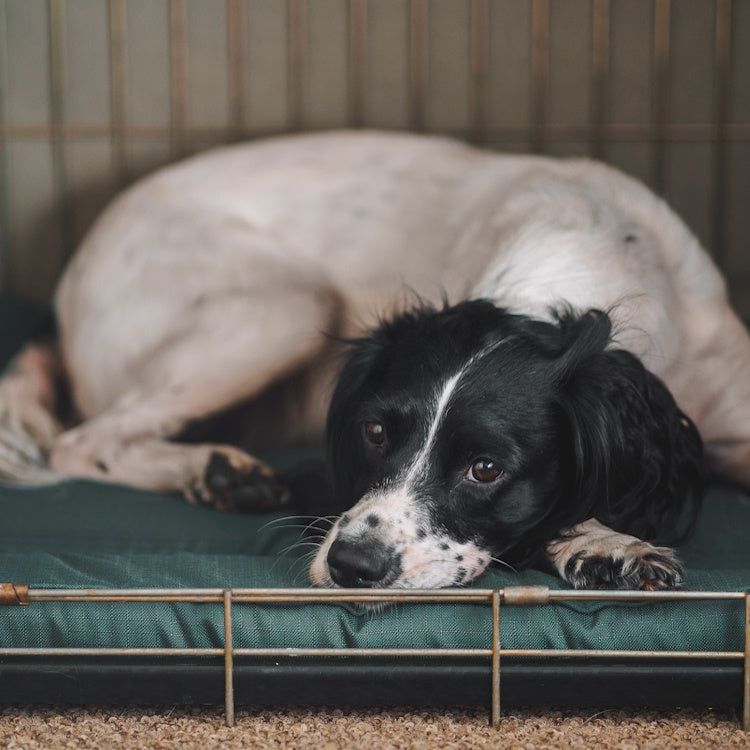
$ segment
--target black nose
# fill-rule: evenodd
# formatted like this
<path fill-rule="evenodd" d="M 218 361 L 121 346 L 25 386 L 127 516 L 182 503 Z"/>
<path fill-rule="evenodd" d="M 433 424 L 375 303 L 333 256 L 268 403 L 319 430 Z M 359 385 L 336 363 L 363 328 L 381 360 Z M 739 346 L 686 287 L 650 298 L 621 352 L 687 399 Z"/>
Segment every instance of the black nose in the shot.
<path fill-rule="evenodd" d="M 370 587 L 383 580 L 390 568 L 390 556 L 383 545 L 375 542 L 355 542 L 338 539 L 332 543 L 327 556 L 327 561 L 331 577 L 338 586 L 346 588 Z"/>

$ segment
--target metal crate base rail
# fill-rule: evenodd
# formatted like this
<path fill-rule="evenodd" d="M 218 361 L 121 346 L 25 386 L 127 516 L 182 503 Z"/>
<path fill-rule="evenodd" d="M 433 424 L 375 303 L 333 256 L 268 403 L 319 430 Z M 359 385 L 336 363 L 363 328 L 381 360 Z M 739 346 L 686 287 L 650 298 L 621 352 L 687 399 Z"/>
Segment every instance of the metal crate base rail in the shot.
<path fill-rule="evenodd" d="M 34 602 L 150 602 L 219 603 L 223 605 L 224 621 L 224 646 L 211 648 L 0 648 L 0 657 L 17 656 L 151 656 L 178 657 L 183 656 L 223 658 L 225 681 L 225 719 L 228 726 L 234 726 L 233 657 L 335 657 L 339 656 L 378 657 L 480 657 L 492 659 L 491 723 L 495 728 L 500 724 L 500 674 L 502 657 L 542 658 L 557 657 L 581 657 L 678 659 L 682 658 L 744 660 L 743 687 L 743 729 L 750 732 L 750 592 L 667 591 L 663 592 L 552 590 L 544 586 L 517 586 L 500 589 L 381 590 L 341 589 L 322 590 L 298 589 L 35 589 L 26 584 L 0 584 L 0 606 L 27 606 Z M 653 602 L 699 600 L 745 600 L 744 651 L 668 651 L 581 649 L 505 649 L 501 648 L 500 627 L 502 606 L 542 606 L 558 602 L 583 600 L 605 602 Z M 492 607 L 492 643 L 487 649 L 413 648 L 235 648 L 232 637 L 232 608 L 235 604 L 294 603 L 486 603 Z"/>

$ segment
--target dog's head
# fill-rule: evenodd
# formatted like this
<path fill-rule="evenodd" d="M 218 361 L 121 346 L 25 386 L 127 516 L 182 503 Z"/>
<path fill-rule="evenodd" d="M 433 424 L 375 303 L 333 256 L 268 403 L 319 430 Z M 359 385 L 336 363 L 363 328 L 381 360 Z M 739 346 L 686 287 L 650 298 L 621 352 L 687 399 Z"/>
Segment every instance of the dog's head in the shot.
<path fill-rule="evenodd" d="M 551 324 L 508 313 L 483 300 L 437 310 L 424 307 L 396 318 L 354 343 L 333 395 L 327 426 L 332 491 L 339 508 L 349 508 L 329 530 L 312 564 L 310 578 L 318 586 L 428 588 L 468 583 L 494 559 L 514 565 L 532 564 L 561 530 L 594 516 L 614 529 L 672 544 L 693 528 L 701 492 L 701 443 L 693 424 L 680 412 L 664 385 L 628 352 L 608 349 L 612 326 L 606 314 L 595 310 L 579 316 L 567 311 Z"/>

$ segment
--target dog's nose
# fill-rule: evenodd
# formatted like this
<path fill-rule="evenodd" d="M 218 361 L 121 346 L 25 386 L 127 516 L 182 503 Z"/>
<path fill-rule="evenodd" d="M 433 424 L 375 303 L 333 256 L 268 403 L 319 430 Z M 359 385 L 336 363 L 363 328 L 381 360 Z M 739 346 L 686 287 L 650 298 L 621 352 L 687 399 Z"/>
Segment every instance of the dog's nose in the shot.
<path fill-rule="evenodd" d="M 355 542 L 338 539 L 332 543 L 327 556 L 327 562 L 331 577 L 335 583 L 344 588 L 370 587 L 383 580 L 390 568 L 390 556 L 384 546 L 376 542 Z"/>

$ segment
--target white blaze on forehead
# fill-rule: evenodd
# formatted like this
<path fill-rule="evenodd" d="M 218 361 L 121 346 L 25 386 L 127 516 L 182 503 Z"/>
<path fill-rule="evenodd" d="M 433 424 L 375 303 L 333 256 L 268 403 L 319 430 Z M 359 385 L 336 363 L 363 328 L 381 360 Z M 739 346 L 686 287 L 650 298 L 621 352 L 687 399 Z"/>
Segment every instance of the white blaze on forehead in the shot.
<path fill-rule="evenodd" d="M 435 441 L 439 428 L 448 409 L 451 398 L 459 386 L 461 380 L 473 364 L 502 345 L 508 339 L 500 339 L 474 355 L 462 366 L 458 372 L 447 380 L 441 390 L 438 397 L 433 400 L 434 410 L 430 425 L 424 445 L 415 457 L 405 474 L 403 481 L 406 486 L 410 485 L 415 479 L 419 477 L 426 464 L 426 460 Z"/>
<path fill-rule="evenodd" d="M 439 428 L 448 407 L 451 397 L 468 365 L 468 364 L 448 380 L 443 387 L 439 396 L 435 401 L 435 409 L 425 442 L 421 449 L 414 458 L 404 477 L 404 484 L 408 486 L 420 473 L 420 468 L 423 467 L 436 437 Z"/>

